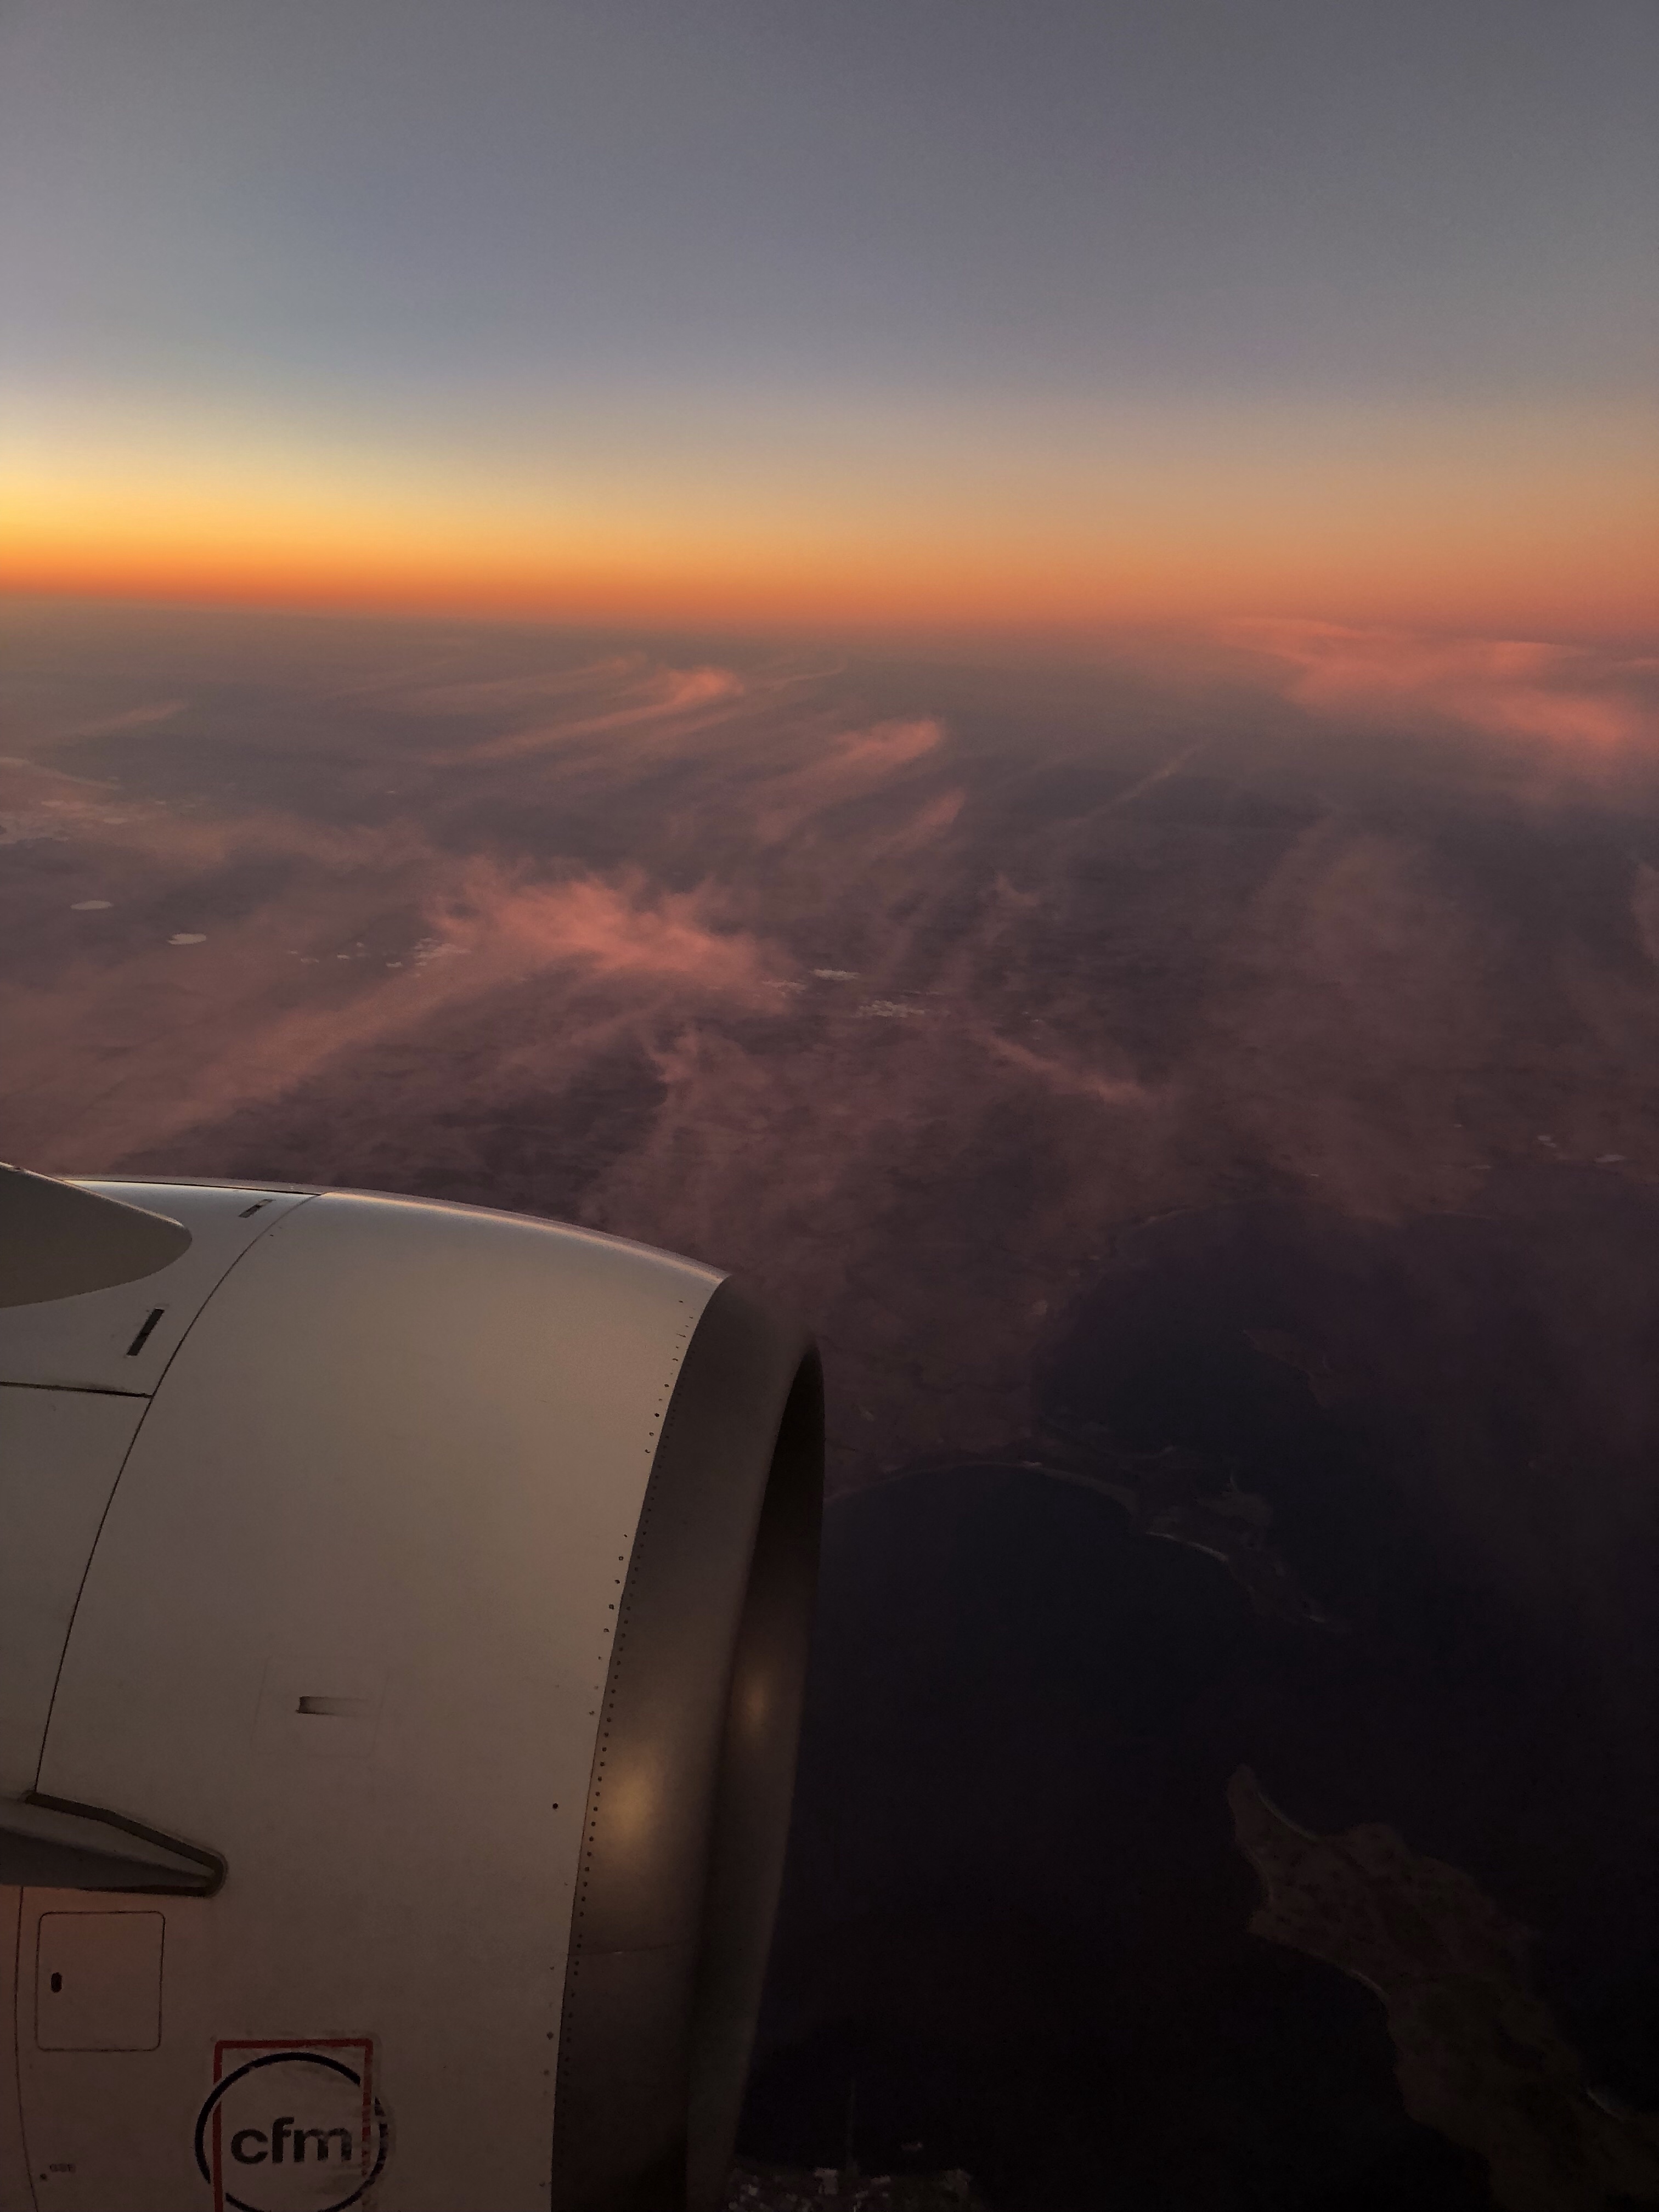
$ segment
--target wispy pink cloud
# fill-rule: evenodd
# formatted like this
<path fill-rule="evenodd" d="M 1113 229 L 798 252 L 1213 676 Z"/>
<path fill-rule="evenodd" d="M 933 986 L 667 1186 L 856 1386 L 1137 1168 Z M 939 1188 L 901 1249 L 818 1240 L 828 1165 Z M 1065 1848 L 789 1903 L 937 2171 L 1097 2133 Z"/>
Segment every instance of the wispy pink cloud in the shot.
<path fill-rule="evenodd" d="M 73 741 L 124 733 L 129 731 L 154 726 L 169 721 L 183 710 L 187 702 L 181 698 L 173 698 L 143 705 L 103 717 L 81 722 L 60 732 L 45 733 L 47 742 Z"/>
<path fill-rule="evenodd" d="M 153 1146 L 193 1125 L 289 1092 L 339 1059 L 425 1030 L 440 1014 L 540 976 L 610 986 L 611 1009 L 585 1012 L 559 1056 L 574 1065 L 598 1032 L 651 1024 L 717 997 L 751 1012 L 781 1009 L 775 958 L 751 935 L 724 927 L 713 891 L 657 892 L 637 873 L 540 884 L 516 881 L 491 862 L 473 861 L 428 890 L 428 937 L 395 967 L 345 958 L 302 969 L 277 951 L 269 914 L 215 927 L 182 952 L 158 937 L 112 970 L 82 963 L 59 976 L 52 992 L 0 988 L 0 1024 L 22 1041 L 8 1066 L 8 1090 L 15 1125 L 27 1129 L 31 1156 L 61 1171 L 108 1160 L 138 1140 Z M 325 910 L 343 939 L 364 916 L 345 902 L 363 893 L 341 884 Z M 306 973 L 326 978 L 322 1004 L 295 997 Z"/>
<path fill-rule="evenodd" d="M 436 717 L 465 715 L 538 707 L 638 677 L 642 663 L 639 655 L 611 655 L 569 668 L 501 677 L 480 677 L 410 683 L 405 676 L 381 678 L 349 687 L 345 696 L 373 693 L 400 712 Z"/>
<path fill-rule="evenodd" d="M 1229 635 L 1279 663 L 1289 695 L 1310 708 L 1370 715 L 1417 710 L 1441 715 L 1494 735 L 1603 750 L 1627 746 L 1659 734 L 1654 718 L 1629 696 L 1597 684 L 1607 666 L 1584 648 L 1542 641 L 1440 636 L 1394 630 L 1363 630 L 1311 621 L 1261 621 L 1230 624 Z"/>
<path fill-rule="evenodd" d="M 659 668 L 632 684 L 619 702 L 593 713 L 550 721 L 539 717 L 534 725 L 507 733 L 471 750 L 470 757 L 479 762 L 520 757 L 582 739 L 668 725 L 684 732 L 712 713 L 728 709 L 743 696 L 747 688 L 744 678 L 732 670 L 705 665 L 688 669 Z"/>
<path fill-rule="evenodd" d="M 842 781 L 860 781 L 884 775 L 937 749 L 945 737 L 942 725 L 932 717 L 878 724 L 866 730 L 848 733 L 838 739 L 834 750 L 813 772 L 823 778 Z"/>
<path fill-rule="evenodd" d="M 980 1024 L 969 1024 L 968 1030 L 991 1056 L 1058 1096 L 1088 1098 L 1104 1107 L 1146 1107 L 1154 1103 L 1154 1092 L 1133 1077 L 1116 1076 L 1090 1067 L 1070 1055 L 1041 1053 Z"/>
<path fill-rule="evenodd" d="M 763 842 L 775 843 L 793 833 L 815 813 L 880 787 L 890 777 L 937 751 L 945 742 L 945 727 L 938 719 L 929 716 L 883 722 L 838 734 L 821 755 L 762 786 L 757 827 Z"/>
<path fill-rule="evenodd" d="M 924 804 L 908 823 L 894 836 L 893 849 L 909 851 L 933 841 L 956 823 L 968 797 L 964 789 L 957 787 L 939 794 Z"/>
<path fill-rule="evenodd" d="M 0 757 L 0 811 L 11 818 L 23 814 L 38 824 L 36 835 L 48 835 L 167 870 L 217 869 L 234 860 L 270 857 L 307 861 L 335 873 L 372 869 L 384 873 L 430 858 L 430 841 L 411 823 L 396 819 L 385 824 L 336 826 L 309 820 L 281 808 L 264 808 L 218 817 L 186 812 L 159 800 L 132 795 L 112 781 L 67 774 L 36 763 Z"/>
<path fill-rule="evenodd" d="M 757 998 L 777 975 L 776 965 L 755 937 L 720 927 L 720 901 L 708 885 L 687 892 L 654 892 L 637 870 L 611 878 L 586 875 L 551 884 L 517 882 L 491 862 L 477 862 L 435 903 L 434 918 L 447 939 L 499 961 L 569 965 L 607 979 L 633 978 Z"/>

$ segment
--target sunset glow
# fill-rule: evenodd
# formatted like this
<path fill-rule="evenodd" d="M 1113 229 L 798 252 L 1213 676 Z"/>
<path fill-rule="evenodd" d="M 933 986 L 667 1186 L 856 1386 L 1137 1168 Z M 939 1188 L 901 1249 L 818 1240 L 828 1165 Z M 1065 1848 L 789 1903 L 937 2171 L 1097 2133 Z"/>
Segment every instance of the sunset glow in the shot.
<path fill-rule="evenodd" d="M 604 421 L 556 434 L 528 420 L 508 459 L 498 417 L 487 445 L 460 423 L 422 450 L 347 447 L 300 430 L 100 416 L 60 409 L 21 435 L 18 410 L 0 459 L 8 490 L 0 540 L 5 583 L 25 592 L 461 611 L 564 618 L 1079 625 L 1255 614 L 1595 633 L 1639 627 L 1659 602 L 1659 416 L 1632 406 L 1593 412 L 1085 407 L 992 410 L 774 414 L 752 425 L 715 412 L 672 442 L 633 453 Z"/>

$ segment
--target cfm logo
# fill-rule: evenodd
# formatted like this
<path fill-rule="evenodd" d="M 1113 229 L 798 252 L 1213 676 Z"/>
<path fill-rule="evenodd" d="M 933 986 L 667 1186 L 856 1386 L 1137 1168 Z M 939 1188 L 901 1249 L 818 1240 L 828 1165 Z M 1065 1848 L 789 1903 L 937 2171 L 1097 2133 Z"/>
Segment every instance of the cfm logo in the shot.
<path fill-rule="evenodd" d="M 198 2168 L 213 2190 L 216 2212 L 340 2212 L 362 2197 L 385 2166 L 389 2146 L 388 2124 L 374 2087 L 372 2038 L 305 2040 L 222 2040 L 215 2046 L 215 2082 L 196 2122 L 195 2150 Z"/>
<path fill-rule="evenodd" d="M 349 2128 L 295 2127 L 294 2114 L 274 2117 L 269 2130 L 246 2127 L 239 2129 L 230 2137 L 230 2158 L 234 2164 L 258 2165 L 269 2160 L 280 2166 L 288 2153 L 295 2165 L 306 2163 L 307 2143 L 313 2144 L 317 2164 L 327 2164 L 331 2145 L 337 2146 L 337 2156 L 343 2166 L 355 2162 L 358 2148 Z"/>

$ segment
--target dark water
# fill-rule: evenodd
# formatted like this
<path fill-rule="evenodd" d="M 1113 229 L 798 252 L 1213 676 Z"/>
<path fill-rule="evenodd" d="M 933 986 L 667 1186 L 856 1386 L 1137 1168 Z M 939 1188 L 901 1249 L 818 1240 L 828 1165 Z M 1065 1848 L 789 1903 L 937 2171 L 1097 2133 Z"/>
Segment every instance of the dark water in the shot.
<path fill-rule="evenodd" d="M 1321 1831 L 1378 1820 L 1473 1876 L 1508 1915 L 1536 1932 L 1533 1976 L 1594 2081 L 1638 2106 L 1659 2104 L 1653 1732 L 1659 1652 L 1653 1454 L 1659 1431 L 1659 1210 L 1607 1176 L 1516 1176 L 1474 1213 L 1377 1227 L 1289 1203 L 1214 1209 L 1132 1231 L 1054 1339 L 1043 1388 L 1054 1463 L 1111 1474 L 1174 1446 L 1201 1488 L 1234 1484 L 1272 1506 L 1271 1540 L 1332 1624 L 1320 1628 L 1264 1613 L 1222 1562 L 1145 1534 L 1109 1498 L 1028 1469 L 963 1467 L 916 1473 L 832 1505 L 791 1864 L 744 2141 L 759 2155 L 827 2164 L 842 2158 L 854 2083 L 854 2148 L 865 2170 L 963 2165 L 1006 2206 L 1468 2206 L 1489 2203 L 1482 2160 L 1407 2116 L 1381 2002 L 1340 1972 L 1247 1932 L 1259 1885 L 1233 1840 L 1224 1787 L 1242 1763 L 1295 1820 Z"/>
<path fill-rule="evenodd" d="M 1048 1389 L 1055 1409 L 1131 1445 L 1182 1444 L 1273 1504 L 1274 1541 L 1347 1632 L 1292 1643 L 1279 1674 L 1245 1686 L 1253 1761 L 1297 1819 L 1324 1830 L 1382 1818 L 1413 1845 L 1462 1867 L 1539 1937 L 1539 1978 L 1597 2072 L 1635 2103 L 1659 2106 L 1659 1215 L 1652 1199 L 1612 1176 L 1559 1170 L 1498 1177 L 1482 1211 L 1376 1227 L 1288 1204 L 1216 1209 L 1131 1232 L 1053 1361 Z M 1255 1348 L 1282 1335 L 1309 1358 L 1314 1376 Z"/>
<path fill-rule="evenodd" d="M 818 1663 L 763 2060 L 750 2099 L 744 2142 L 758 2154 L 834 2164 L 842 2157 L 849 2085 L 856 2081 L 855 2151 L 865 2167 L 964 2165 L 1000 2205 L 1485 2204 L 1479 2166 L 1406 2118 L 1380 2006 L 1355 1983 L 1246 1933 L 1257 1882 L 1234 1844 L 1224 1790 L 1242 1752 L 1240 1684 L 1261 1672 L 1261 1638 L 1243 1595 L 1199 1554 L 1137 1537 L 1113 1505 L 1027 1472 L 965 1468 L 915 1476 L 831 1509 Z"/>

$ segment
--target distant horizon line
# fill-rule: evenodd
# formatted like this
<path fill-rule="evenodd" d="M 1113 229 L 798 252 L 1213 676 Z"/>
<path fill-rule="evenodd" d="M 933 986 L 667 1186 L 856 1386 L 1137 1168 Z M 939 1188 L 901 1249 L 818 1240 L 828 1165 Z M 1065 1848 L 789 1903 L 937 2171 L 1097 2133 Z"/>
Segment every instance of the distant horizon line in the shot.
<path fill-rule="evenodd" d="M 973 641 L 1062 649 L 1130 635 L 1233 642 L 1253 627 L 1280 624 L 1363 633 L 1596 646 L 1613 650 L 1659 647 L 1659 611 L 1643 621 L 1611 609 L 1597 619 L 1581 611 L 1546 616 L 1539 606 L 1454 609 L 1375 603 L 1364 608 L 1341 599 L 1154 607 L 1146 604 L 1109 611 L 1041 613 L 1029 609 L 1002 614 L 969 606 L 957 611 L 742 605 L 718 598 L 653 603 L 595 595 L 584 602 L 532 594 L 513 598 L 435 586 L 420 592 L 371 584 L 331 589 L 295 580 L 283 586 L 179 578 L 143 580 L 22 577 L 0 573 L 0 607 L 35 605 L 183 615 L 261 616 L 405 625 L 452 623 L 501 629 L 595 630 L 763 638 L 788 636 L 961 645 Z"/>

